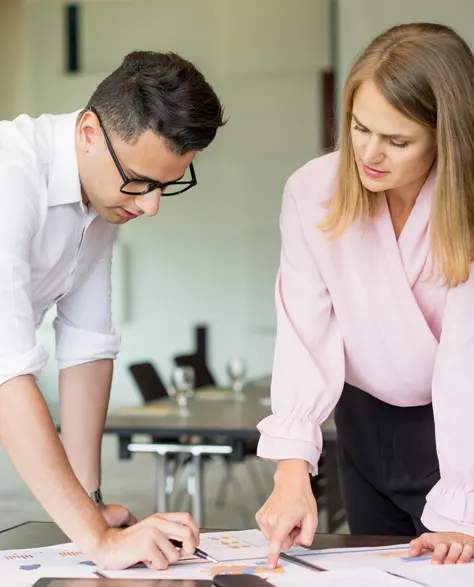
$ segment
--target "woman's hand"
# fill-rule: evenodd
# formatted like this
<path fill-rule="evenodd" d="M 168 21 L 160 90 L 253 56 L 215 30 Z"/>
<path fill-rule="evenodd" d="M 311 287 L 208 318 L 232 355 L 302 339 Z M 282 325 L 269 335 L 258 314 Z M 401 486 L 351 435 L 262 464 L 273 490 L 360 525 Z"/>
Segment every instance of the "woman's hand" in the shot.
<path fill-rule="evenodd" d="M 419 556 L 424 549 L 433 552 L 432 561 L 433 564 L 453 564 L 468 563 L 474 555 L 474 537 L 461 533 L 439 532 L 433 533 L 426 533 L 415 539 L 410 544 L 410 551 L 412 556 Z"/>
<path fill-rule="evenodd" d="M 268 564 L 271 569 L 277 565 L 281 550 L 285 550 L 294 545 L 311 546 L 317 526 L 318 517 L 316 502 L 312 492 L 308 470 L 308 462 L 300 460 L 286 460 L 279 462 L 275 478 L 274 490 L 267 501 L 256 515 L 256 520 L 265 537 L 270 542 Z"/>

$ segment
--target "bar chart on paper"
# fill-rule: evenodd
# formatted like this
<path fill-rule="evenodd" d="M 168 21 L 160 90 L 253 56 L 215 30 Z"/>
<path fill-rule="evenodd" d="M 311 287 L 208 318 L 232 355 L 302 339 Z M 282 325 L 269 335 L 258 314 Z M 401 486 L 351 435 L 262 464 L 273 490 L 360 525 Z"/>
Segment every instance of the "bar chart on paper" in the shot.
<path fill-rule="evenodd" d="M 0 585 L 11 587 L 28 587 L 32 585 L 39 579 L 46 576 L 51 577 L 94 578 L 96 566 L 94 562 L 90 560 L 72 544 L 65 544 L 40 548 L 0 551 Z"/>
<path fill-rule="evenodd" d="M 30 571 L 36 570 L 45 567 L 55 566 L 62 567 L 81 567 L 96 568 L 95 562 L 91 561 L 80 551 L 75 548 L 73 544 L 51 546 L 51 547 L 4 551 L 0 553 L 0 572 L 9 570 Z"/>

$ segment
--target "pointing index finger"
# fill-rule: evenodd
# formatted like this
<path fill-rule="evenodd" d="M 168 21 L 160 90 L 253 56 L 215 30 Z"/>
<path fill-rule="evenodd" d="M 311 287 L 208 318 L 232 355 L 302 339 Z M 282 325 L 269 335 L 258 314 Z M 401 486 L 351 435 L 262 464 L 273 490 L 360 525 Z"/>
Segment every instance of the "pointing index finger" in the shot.
<path fill-rule="evenodd" d="M 283 540 L 274 539 L 270 542 L 268 558 L 268 567 L 273 570 L 278 564 L 278 562 L 283 542 Z"/>
<path fill-rule="evenodd" d="M 294 528 L 294 524 L 286 522 L 286 523 L 282 520 L 279 525 L 275 529 L 271 538 L 269 546 L 268 563 L 269 568 L 273 569 L 277 566 L 280 553 L 285 542 L 289 537 L 291 533 Z"/>

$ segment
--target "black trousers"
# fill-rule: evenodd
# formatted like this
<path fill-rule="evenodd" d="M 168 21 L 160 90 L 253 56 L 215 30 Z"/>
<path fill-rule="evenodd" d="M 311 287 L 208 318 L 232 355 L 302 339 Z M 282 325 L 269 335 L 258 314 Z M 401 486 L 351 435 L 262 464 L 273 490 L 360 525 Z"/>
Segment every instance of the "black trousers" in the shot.
<path fill-rule="evenodd" d="M 439 479 L 439 465 L 436 450 L 432 405 L 402 408 L 390 405 L 353 386 L 346 384 L 335 413 L 338 436 L 338 465 L 342 496 L 351 533 L 355 534 L 390 535 L 412 537 L 426 531 L 420 520 L 424 508 L 426 495 Z"/>

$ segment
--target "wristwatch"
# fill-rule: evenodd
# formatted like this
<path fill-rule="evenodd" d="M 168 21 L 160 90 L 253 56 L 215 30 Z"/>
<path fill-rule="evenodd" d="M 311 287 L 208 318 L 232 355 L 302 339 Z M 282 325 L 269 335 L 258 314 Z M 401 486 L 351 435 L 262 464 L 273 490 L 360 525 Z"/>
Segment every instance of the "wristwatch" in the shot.
<path fill-rule="evenodd" d="M 103 504 L 103 500 L 101 490 L 99 487 L 97 490 L 91 493 L 87 493 L 95 505 L 98 505 Z"/>

